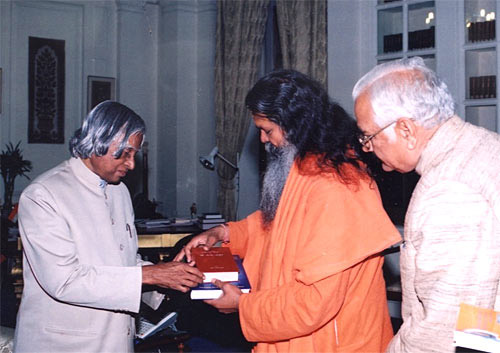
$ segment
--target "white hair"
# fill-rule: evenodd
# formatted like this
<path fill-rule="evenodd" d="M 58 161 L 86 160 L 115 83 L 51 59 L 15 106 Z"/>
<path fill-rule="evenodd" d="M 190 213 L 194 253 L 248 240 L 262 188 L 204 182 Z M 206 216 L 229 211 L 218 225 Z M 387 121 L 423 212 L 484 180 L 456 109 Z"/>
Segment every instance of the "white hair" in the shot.
<path fill-rule="evenodd" d="M 455 104 L 446 84 L 437 76 L 435 72 L 426 67 L 422 58 L 418 57 L 391 61 L 377 66 L 363 76 L 354 86 L 352 94 L 354 101 L 366 90 L 374 113 L 374 122 L 380 126 L 385 126 L 402 117 L 412 118 L 420 125 L 425 128 L 429 128 L 439 125 L 454 115 L 455 109 Z"/>
<path fill-rule="evenodd" d="M 119 146 L 117 150 L 114 154 L 114 158 L 119 158 L 125 148 L 129 148 L 128 139 L 133 135 L 137 133 L 144 135 L 145 131 L 145 124 L 142 118 L 125 105 L 112 101 L 104 101 L 91 110 L 85 119 L 81 128 L 76 131 L 69 142 L 69 149 L 72 156 L 86 159 L 93 155 L 100 156 L 107 154 L 109 147 L 113 141 L 119 141 Z"/>

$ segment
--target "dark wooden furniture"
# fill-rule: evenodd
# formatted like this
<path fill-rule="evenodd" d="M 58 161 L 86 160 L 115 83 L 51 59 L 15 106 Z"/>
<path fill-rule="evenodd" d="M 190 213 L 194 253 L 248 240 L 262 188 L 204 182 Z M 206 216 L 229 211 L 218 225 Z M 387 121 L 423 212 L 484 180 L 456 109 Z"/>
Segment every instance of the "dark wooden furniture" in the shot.
<path fill-rule="evenodd" d="M 175 352 L 184 353 L 185 343 L 190 337 L 189 334 L 184 332 L 178 333 L 165 332 L 161 332 L 143 341 L 136 343 L 134 348 L 135 352 Z"/>

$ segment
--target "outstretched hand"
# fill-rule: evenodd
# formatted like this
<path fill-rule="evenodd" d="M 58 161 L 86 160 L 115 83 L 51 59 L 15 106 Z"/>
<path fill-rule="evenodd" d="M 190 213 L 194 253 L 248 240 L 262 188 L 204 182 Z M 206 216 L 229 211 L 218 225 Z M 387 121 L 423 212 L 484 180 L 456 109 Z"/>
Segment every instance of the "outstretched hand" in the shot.
<path fill-rule="evenodd" d="M 226 282 L 225 282 L 216 279 L 212 281 L 213 284 L 222 289 L 223 293 L 222 296 L 217 299 L 209 300 L 204 300 L 205 303 L 211 305 L 217 309 L 221 312 L 226 314 L 233 313 L 238 311 L 239 303 L 239 299 L 242 293 L 242 292 L 238 287 Z"/>
<path fill-rule="evenodd" d="M 207 250 L 214 246 L 217 242 L 222 241 L 229 241 L 223 237 L 226 235 L 225 229 L 221 226 L 217 226 L 206 231 L 192 238 L 175 257 L 173 261 L 181 261 L 185 258 L 188 263 L 193 264 L 192 262 L 191 249 L 197 247 L 202 247 Z"/>
<path fill-rule="evenodd" d="M 142 269 L 143 284 L 147 284 L 156 285 L 161 287 L 174 289 L 182 292 L 186 292 L 191 288 L 203 282 L 203 274 L 196 268 L 189 264 L 173 261 L 175 262 L 160 262 L 159 264 L 147 266 L 143 266 Z"/>

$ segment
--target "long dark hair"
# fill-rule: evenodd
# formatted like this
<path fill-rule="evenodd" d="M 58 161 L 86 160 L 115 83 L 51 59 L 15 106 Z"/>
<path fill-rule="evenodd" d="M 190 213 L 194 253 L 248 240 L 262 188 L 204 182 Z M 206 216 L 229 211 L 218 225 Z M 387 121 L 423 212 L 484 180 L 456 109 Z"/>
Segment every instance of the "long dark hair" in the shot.
<path fill-rule="evenodd" d="M 298 151 L 298 157 L 302 160 L 309 154 L 315 154 L 321 156 L 318 160 L 318 166 L 324 170 L 333 167 L 345 182 L 351 181 L 342 168 L 346 165 L 351 165 L 358 171 L 366 171 L 364 164 L 360 163 L 361 146 L 357 140 L 359 130 L 354 119 L 338 104 L 332 101 L 320 84 L 302 73 L 292 70 L 280 70 L 272 72 L 261 78 L 247 94 L 245 102 L 249 110 L 254 114 L 262 114 L 282 128 L 285 132 L 287 141 L 295 145 Z"/>

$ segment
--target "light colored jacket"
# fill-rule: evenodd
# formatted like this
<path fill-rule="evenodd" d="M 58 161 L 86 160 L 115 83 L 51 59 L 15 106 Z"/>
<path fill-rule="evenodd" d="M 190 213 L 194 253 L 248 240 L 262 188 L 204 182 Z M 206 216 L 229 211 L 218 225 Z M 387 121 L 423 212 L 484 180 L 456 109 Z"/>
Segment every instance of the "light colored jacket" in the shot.
<path fill-rule="evenodd" d="M 402 311 L 404 323 L 388 348 L 388 352 L 455 352 L 453 337 L 460 302 L 499 310 L 498 289 L 500 278 L 500 135 L 467 123 L 454 116 L 439 128 L 426 147 L 416 168 L 421 178 L 415 189 L 408 210 L 405 223 L 404 242 L 401 248 L 401 267 L 403 302 Z"/>
<path fill-rule="evenodd" d="M 19 226 L 24 249 L 24 289 L 16 327 L 14 348 L 16 352 L 133 352 L 134 320 L 130 313 L 138 312 L 140 303 L 142 275 L 141 268 L 137 266 L 137 236 L 134 225 L 134 217 L 129 192 L 124 184 L 100 186 L 101 179 L 86 167 L 80 159 L 72 158 L 40 176 L 29 185 L 21 195 L 19 210 Z"/>

